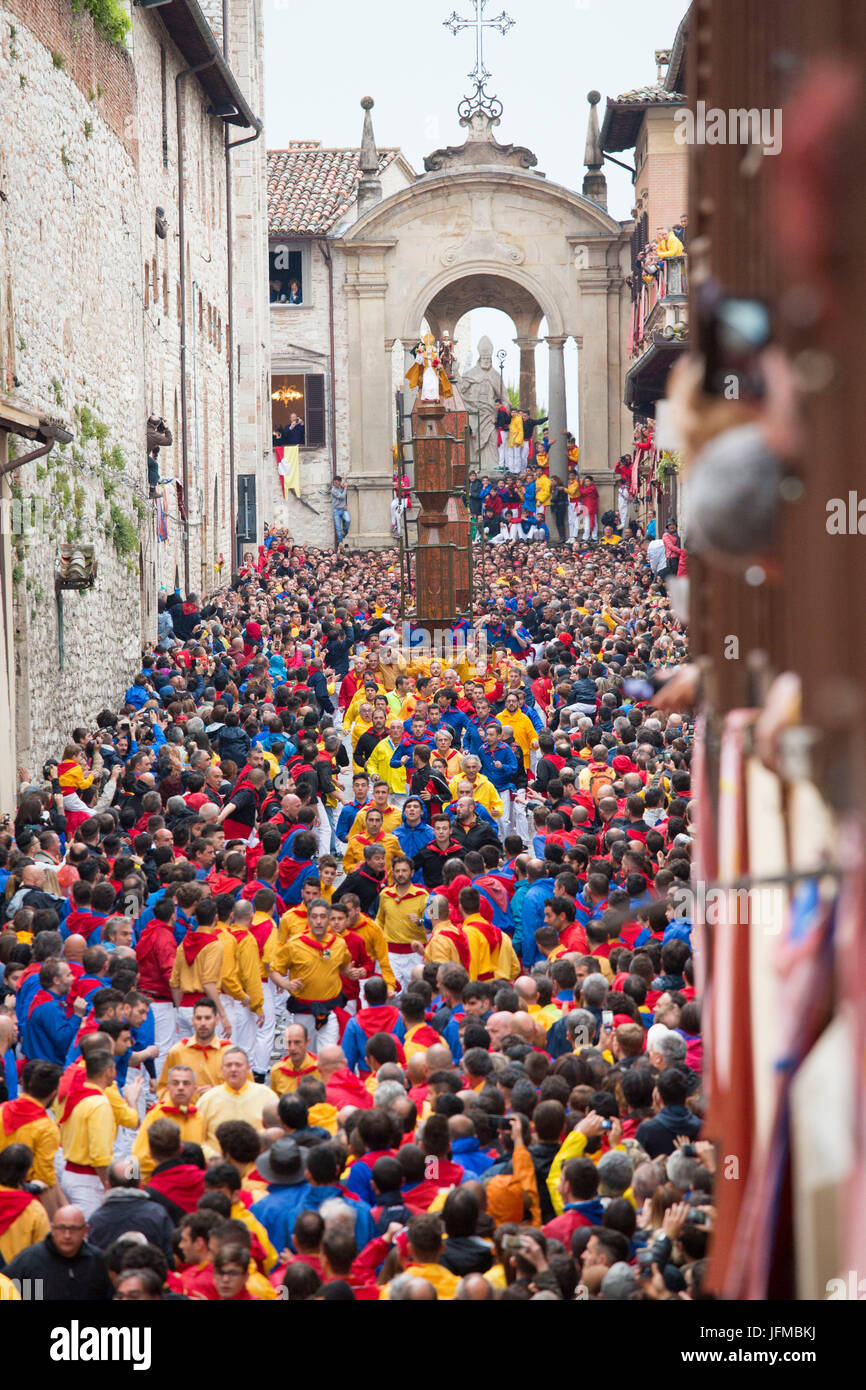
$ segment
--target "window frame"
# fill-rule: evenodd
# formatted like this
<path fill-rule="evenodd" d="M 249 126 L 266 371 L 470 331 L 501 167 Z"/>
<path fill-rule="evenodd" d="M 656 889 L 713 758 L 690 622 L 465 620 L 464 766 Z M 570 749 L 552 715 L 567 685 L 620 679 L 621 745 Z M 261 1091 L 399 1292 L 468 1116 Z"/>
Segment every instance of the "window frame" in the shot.
<path fill-rule="evenodd" d="M 301 254 L 301 272 L 302 303 L 298 305 L 268 301 L 269 308 L 278 311 L 291 311 L 296 313 L 315 307 L 312 289 L 312 248 L 310 240 L 290 237 L 270 237 L 268 245 L 268 289 L 270 285 L 271 273 L 271 256 L 284 247 L 289 253 Z"/>

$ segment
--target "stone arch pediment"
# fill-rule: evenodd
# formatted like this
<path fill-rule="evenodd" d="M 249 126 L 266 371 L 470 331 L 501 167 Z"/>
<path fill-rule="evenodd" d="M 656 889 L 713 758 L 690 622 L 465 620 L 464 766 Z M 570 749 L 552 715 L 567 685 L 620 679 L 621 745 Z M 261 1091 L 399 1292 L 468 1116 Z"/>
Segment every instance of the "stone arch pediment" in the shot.
<path fill-rule="evenodd" d="M 611 248 L 622 242 L 622 226 L 597 204 L 557 184 L 519 170 L 483 167 L 427 175 L 367 210 L 339 239 L 344 251 L 362 271 L 362 279 L 376 281 L 375 265 L 384 291 L 385 332 L 388 338 L 412 339 L 430 302 L 447 286 L 459 280 L 491 278 L 509 282 L 537 303 L 552 335 L 581 333 L 580 287 L 575 265 L 576 247 L 585 246 L 588 261 L 605 273 Z"/>
<path fill-rule="evenodd" d="M 437 205 L 452 206 L 455 198 L 463 195 L 468 203 L 486 191 L 513 200 L 525 201 L 527 207 L 539 215 L 544 207 L 573 222 L 568 231 L 570 235 L 604 236 L 617 240 L 622 230 L 620 224 L 596 203 L 573 191 L 535 175 L 522 173 L 516 170 L 486 169 L 482 167 L 463 171 L 426 175 L 371 208 L 342 234 L 346 243 L 371 239 L 385 239 L 401 233 L 406 223 L 418 218 L 429 217 Z"/>

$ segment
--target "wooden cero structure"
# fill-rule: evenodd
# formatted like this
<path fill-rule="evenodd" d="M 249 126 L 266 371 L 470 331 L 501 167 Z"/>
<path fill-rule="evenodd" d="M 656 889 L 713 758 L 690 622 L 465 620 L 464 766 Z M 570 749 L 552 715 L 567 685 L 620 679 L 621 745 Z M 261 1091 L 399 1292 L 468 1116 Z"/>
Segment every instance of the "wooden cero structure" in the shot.
<path fill-rule="evenodd" d="M 412 442 L 414 457 L 414 489 L 420 505 L 414 572 L 415 590 L 414 612 L 405 611 L 403 616 L 426 631 L 431 645 L 438 647 L 450 639 L 452 627 L 460 618 L 471 618 L 472 586 L 470 527 L 466 498 L 469 439 L 468 419 L 459 397 L 455 395 L 446 403 L 417 400 L 412 412 Z"/>

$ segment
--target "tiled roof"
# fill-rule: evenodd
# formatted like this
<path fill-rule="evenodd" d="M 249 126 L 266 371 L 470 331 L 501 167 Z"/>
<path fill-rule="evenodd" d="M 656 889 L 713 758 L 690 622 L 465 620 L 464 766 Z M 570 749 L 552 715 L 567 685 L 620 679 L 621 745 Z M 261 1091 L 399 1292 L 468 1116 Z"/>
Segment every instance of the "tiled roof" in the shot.
<path fill-rule="evenodd" d="M 338 222 L 354 200 L 359 179 L 360 148 L 324 148 L 316 141 L 291 141 L 286 149 L 268 151 L 268 208 L 269 230 L 272 235 L 323 235 Z M 398 149 L 379 150 L 379 175 L 397 157 Z"/>
<path fill-rule="evenodd" d="M 614 99 L 608 98 L 600 135 L 601 150 L 608 152 L 624 151 L 634 147 L 647 108 L 682 106 L 687 98 L 678 93 L 667 91 L 661 83 L 656 83 L 627 91 Z"/>
<path fill-rule="evenodd" d="M 683 103 L 686 99 L 684 95 L 668 91 L 661 83 L 655 83 L 647 86 L 631 90 L 620 95 L 615 99 L 616 104 L 633 105 L 646 105 L 660 103 Z"/>

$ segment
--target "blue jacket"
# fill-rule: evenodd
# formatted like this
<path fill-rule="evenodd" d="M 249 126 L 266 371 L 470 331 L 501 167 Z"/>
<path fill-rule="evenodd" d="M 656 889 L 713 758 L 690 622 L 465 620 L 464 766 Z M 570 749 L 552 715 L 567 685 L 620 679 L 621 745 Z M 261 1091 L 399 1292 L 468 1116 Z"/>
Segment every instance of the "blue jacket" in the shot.
<path fill-rule="evenodd" d="M 452 1159 L 466 1170 L 467 1179 L 481 1177 L 491 1167 L 495 1160 L 488 1154 L 481 1151 L 479 1141 L 474 1137 L 452 1139 Z"/>
<path fill-rule="evenodd" d="M 497 791 L 509 790 L 514 788 L 513 778 L 519 767 L 515 756 L 505 744 L 499 744 L 495 751 L 495 756 L 492 756 L 488 748 L 483 749 L 478 755 L 481 765 L 481 771 L 491 782 Z M 497 761 L 502 765 L 498 768 L 494 765 Z"/>
<path fill-rule="evenodd" d="M 538 880 L 530 887 L 523 900 L 521 916 L 521 938 L 522 964 L 525 971 L 530 970 L 533 965 L 543 958 L 536 944 L 536 932 L 544 922 L 544 905 L 554 894 L 554 878 L 543 878 Z"/>
<path fill-rule="evenodd" d="M 350 829 L 359 811 L 365 803 L 357 803 L 353 801 L 343 806 L 337 819 L 335 830 L 336 838 L 344 842 L 348 841 Z"/>
<path fill-rule="evenodd" d="M 412 858 L 430 843 L 435 837 L 432 829 L 426 821 L 426 806 L 419 796 L 409 796 L 404 804 L 401 823 L 393 832 L 401 847 L 402 851 L 407 857 Z M 411 828 L 406 821 L 406 809 L 412 801 L 421 806 L 424 817 L 419 825 Z"/>
<path fill-rule="evenodd" d="M 359 1251 L 375 1236 L 375 1225 L 372 1218 L 370 1207 L 365 1201 L 348 1199 L 349 1204 L 355 1215 L 355 1238 Z M 346 1199 L 346 1192 L 342 1186 L 317 1186 L 309 1185 L 302 1205 L 303 1209 L 318 1210 L 325 1202 L 334 1198 Z"/>
<path fill-rule="evenodd" d="M 79 1015 L 75 1014 L 67 1019 L 65 999 L 57 996 L 51 1001 L 37 1006 L 26 1020 L 23 1032 L 22 1046 L 26 1058 L 46 1060 L 65 1066 L 70 1045 L 77 1033 L 81 1022 Z"/>
<path fill-rule="evenodd" d="M 314 1190 L 309 1183 L 304 1182 L 292 1185 L 269 1184 L 267 1195 L 251 1205 L 250 1211 L 264 1226 L 271 1242 L 277 1250 L 293 1248 L 292 1241 L 294 1225 L 298 1214 L 305 1206 L 307 1195 Z"/>
<path fill-rule="evenodd" d="M 133 705 L 137 710 L 141 710 L 148 701 L 153 697 L 146 687 L 134 684 L 127 689 L 124 698 L 124 703 Z"/>

